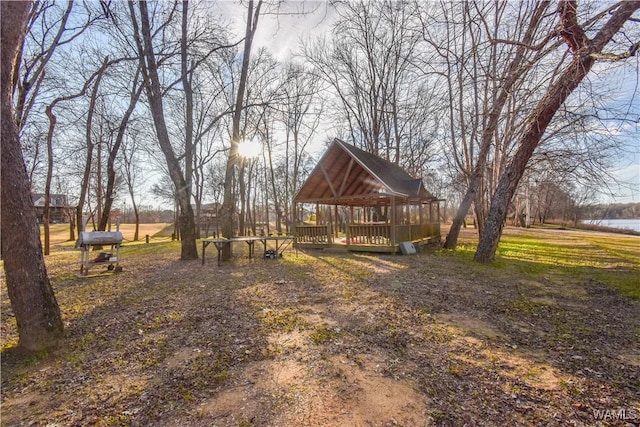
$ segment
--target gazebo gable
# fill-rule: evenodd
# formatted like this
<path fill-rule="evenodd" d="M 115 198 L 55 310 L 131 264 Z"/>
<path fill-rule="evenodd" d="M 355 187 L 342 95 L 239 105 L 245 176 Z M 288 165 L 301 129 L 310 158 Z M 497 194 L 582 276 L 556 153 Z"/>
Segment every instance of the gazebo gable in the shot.
<path fill-rule="evenodd" d="M 354 205 L 384 205 L 389 203 L 390 196 L 408 200 L 427 201 L 436 199 L 422 186 L 422 180 L 413 178 L 397 165 L 370 153 L 357 148 L 338 139 L 334 140 L 294 198 L 295 203 L 312 203 Z"/>

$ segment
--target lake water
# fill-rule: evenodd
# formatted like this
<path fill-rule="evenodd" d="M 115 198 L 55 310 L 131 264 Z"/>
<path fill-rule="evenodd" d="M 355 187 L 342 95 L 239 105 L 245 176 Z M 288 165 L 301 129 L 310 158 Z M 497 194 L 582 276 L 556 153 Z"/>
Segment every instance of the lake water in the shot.
<path fill-rule="evenodd" d="M 616 228 L 629 229 L 635 230 L 640 232 L 640 219 L 603 219 L 601 220 L 583 220 L 580 222 L 587 224 L 599 225 L 599 226 Z"/>

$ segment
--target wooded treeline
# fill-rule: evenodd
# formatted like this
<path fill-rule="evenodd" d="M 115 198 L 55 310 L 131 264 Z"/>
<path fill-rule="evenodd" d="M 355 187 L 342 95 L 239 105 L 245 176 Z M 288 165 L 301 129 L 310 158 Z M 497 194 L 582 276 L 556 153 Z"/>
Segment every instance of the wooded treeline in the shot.
<path fill-rule="evenodd" d="M 148 181 L 155 181 L 154 192 L 178 210 L 176 233 L 189 243 L 199 236 L 202 204 L 217 203 L 225 235 L 255 233 L 274 224 L 277 232 L 287 231 L 291 225 L 291 201 L 313 164 L 318 142 L 338 137 L 399 164 L 416 176 L 425 177 L 427 188 L 454 208 L 463 200 L 482 232 L 492 196 L 529 123 L 526 119 L 572 58 L 571 50 L 557 30 L 562 17 L 555 2 L 457 2 L 426 5 L 422 2 L 402 1 L 293 4 L 251 0 L 238 9 L 243 16 L 221 16 L 216 2 L 67 3 L 47 1 L 33 3 L 14 100 L 33 190 L 69 194 L 78 210 L 75 228 L 81 230 L 83 216 L 92 215 L 99 230 L 106 227 L 112 207 L 150 201 Z M 506 215 L 516 222 L 536 192 L 561 193 L 579 207 L 590 190 L 600 189 L 622 146 L 630 142 L 612 135 L 637 120 L 638 109 L 611 78 L 635 65 L 621 62 L 600 67 L 588 85 L 579 88 L 550 123 L 525 170 L 526 189 L 521 183 Z M 279 60 L 263 47 L 254 48 L 264 19 L 302 19 L 325 13 L 327 30 L 318 36 L 301 38 L 291 59 Z M 585 1 L 576 7 L 576 23 L 594 35 L 616 8 Z M 627 51 L 632 44 L 637 25 L 629 25 L 624 38 L 614 39 L 607 48 Z M 259 142 L 263 148 L 249 157 L 238 156 L 240 143 L 250 140 Z M 248 23 L 244 32 L 234 33 L 227 24 L 231 20 Z M 183 259 L 197 256 L 192 242 L 183 248 Z"/>
<path fill-rule="evenodd" d="M 582 209 L 583 217 L 586 219 L 600 220 L 598 219 L 636 219 L 640 218 L 640 203 L 614 203 L 612 204 L 601 204 L 586 206 Z"/>
<path fill-rule="evenodd" d="M 235 9 L 220 6 L 225 2 L 187 1 L 119 2 L 64 2 L 49 0 L 32 3 L 12 82 L 13 108 L 32 191 L 70 195 L 77 213 L 69 233 L 72 240 L 90 216 L 99 230 L 107 228 L 113 208 L 131 204 L 137 218 L 137 205 L 148 203 L 150 191 L 176 210 L 176 231 L 182 242 L 181 259 L 195 259 L 204 204 L 214 204 L 223 236 L 257 232 L 273 225 L 278 233 L 292 227 L 291 201 L 313 165 L 318 144 L 338 137 L 401 165 L 412 174 L 424 177 L 427 188 L 457 210 L 445 247 L 455 248 L 458 229 L 471 212 L 481 235 L 476 261 L 492 261 L 504 222 L 538 215 L 541 221 L 561 198 L 567 211 L 591 203 L 599 190 L 612 191 L 610 171 L 624 151 L 634 146 L 639 118 L 638 85 L 628 84 L 628 76 L 637 76 L 636 52 L 640 46 L 639 2 L 602 3 L 595 1 L 524 2 L 492 1 L 439 2 L 404 1 L 290 2 L 247 0 Z M 272 54 L 259 37 L 271 37 L 260 29 L 304 20 L 314 16 L 324 17 L 319 26 L 296 42 L 293 54 L 286 59 Z M 259 142 L 259 151 L 246 150 L 250 142 Z M 234 31 L 231 22 L 243 22 L 243 29 Z M 45 207 L 45 233 L 48 229 L 48 211 Z"/>

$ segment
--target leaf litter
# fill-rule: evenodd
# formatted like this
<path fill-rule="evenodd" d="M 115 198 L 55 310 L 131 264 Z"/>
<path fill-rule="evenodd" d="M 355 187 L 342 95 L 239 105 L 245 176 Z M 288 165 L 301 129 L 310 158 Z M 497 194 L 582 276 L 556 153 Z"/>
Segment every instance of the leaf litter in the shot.
<path fill-rule="evenodd" d="M 6 292 L 2 289 L 2 425 L 263 426 L 352 426 L 595 425 L 594 410 L 625 410 L 640 415 L 640 305 L 593 280 L 565 281 L 558 287 L 552 280 L 483 267 L 435 251 L 409 257 L 344 253 L 307 252 L 287 253 L 281 260 L 249 260 L 241 256 L 226 264 L 175 261 L 175 252 L 164 251 L 128 257 L 124 273 L 91 278 L 80 278 L 62 274 L 52 280 L 66 325 L 66 336 L 58 348 L 36 357 L 19 355 L 12 347 L 18 339 Z"/>

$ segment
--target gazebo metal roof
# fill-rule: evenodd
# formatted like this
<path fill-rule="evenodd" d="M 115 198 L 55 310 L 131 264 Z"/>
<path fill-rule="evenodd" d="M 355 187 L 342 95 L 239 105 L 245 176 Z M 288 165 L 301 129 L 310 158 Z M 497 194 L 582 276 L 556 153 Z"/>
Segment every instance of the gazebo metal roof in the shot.
<path fill-rule="evenodd" d="M 396 202 L 407 204 L 420 204 L 438 200 L 425 189 L 421 178 L 413 178 L 399 166 L 373 154 L 367 152 L 335 138 L 295 197 L 293 202 L 300 203 L 315 203 L 333 205 L 358 206 L 387 206 L 391 204 L 391 198 L 395 198 Z"/>

